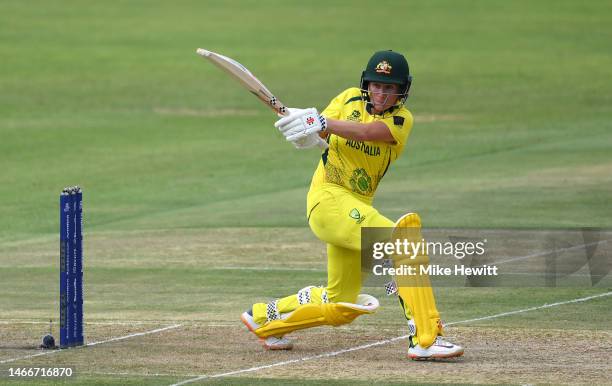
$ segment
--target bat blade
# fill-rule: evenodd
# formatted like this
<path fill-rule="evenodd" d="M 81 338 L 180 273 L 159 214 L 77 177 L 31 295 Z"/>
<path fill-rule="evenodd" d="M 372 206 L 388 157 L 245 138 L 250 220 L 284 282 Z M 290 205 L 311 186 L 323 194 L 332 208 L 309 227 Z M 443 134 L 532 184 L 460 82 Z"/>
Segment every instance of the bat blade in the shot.
<path fill-rule="evenodd" d="M 234 78 L 270 108 L 278 114 L 285 116 L 289 114 L 287 107 L 267 89 L 268 88 L 244 66 L 233 59 L 217 53 L 200 48 L 195 51 L 204 58 L 208 60 Z"/>
<path fill-rule="evenodd" d="M 289 109 L 269 91 L 265 85 L 260 81 L 244 66 L 235 60 L 214 52 L 200 48 L 196 50 L 199 55 L 208 60 L 235 79 L 244 87 L 279 115 L 285 116 L 289 115 Z M 322 149 L 327 149 L 329 144 L 324 140 L 319 138 L 318 146 Z"/>

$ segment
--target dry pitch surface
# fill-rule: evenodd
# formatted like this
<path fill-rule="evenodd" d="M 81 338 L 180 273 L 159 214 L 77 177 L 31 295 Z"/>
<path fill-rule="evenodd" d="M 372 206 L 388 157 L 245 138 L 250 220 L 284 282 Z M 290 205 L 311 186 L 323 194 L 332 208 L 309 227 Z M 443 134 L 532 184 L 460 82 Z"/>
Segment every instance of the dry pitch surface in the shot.
<path fill-rule="evenodd" d="M 87 235 L 86 290 L 86 331 L 89 347 L 58 351 L 42 351 L 35 348 L 48 328 L 48 319 L 57 315 L 56 241 L 51 238 L 6 244 L 1 247 L 5 297 L 0 322 L 0 369 L 5 378 L 10 367 L 73 367 L 79 382 L 171 384 L 191 380 L 196 382 L 251 383 L 262 377 L 269 383 L 320 381 L 393 382 L 538 384 L 608 384 L 612 338 L 609 322 L 612 293 L 608 290 L 547 292 L 546 302 L 528 292 L 479 289 L 438 289 L 439 301 L 451 338 L 467 347 L 464 358 L 435 363 L 410 361 L 405 358 L 406 344 L 404 323 L 395 299 L 385 297 L 379 289 L 369 288 L 369 292 L 382 299 L 381 312 L 340 328 L 321 328 L 295 333 L 296 347 L 292 352 L 263 352 L 256 340 L 239 322 L 238 315 L 252 301 L 287 294 L 305 285 L 322 283 L 325 277 L 324 248 L 307 229 L 192 230 L 122 234 L 94 233 Z M 244 241 L 240 244 L 225 242 L 238 237 Z M 509 311 L 520 311 L 513 315 L 499 315 Z M 472 303 L 467 308 L 466 295 Z M 600 319 L 592 320 L 592 312 Z"/>

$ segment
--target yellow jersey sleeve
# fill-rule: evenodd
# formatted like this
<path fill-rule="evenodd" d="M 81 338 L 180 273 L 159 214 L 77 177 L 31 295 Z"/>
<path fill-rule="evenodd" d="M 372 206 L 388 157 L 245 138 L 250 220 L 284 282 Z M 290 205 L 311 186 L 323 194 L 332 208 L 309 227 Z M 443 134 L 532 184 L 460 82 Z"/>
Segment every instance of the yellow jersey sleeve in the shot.
<path fill-rule="evenodd" d="M 413 125 L 413 116 L 406 108 L 402 108 L 394 115 L 386 117 L 381 120 L 389 129 L 395 141 L 394 147 L 399 155 L 404 147 Z"/>

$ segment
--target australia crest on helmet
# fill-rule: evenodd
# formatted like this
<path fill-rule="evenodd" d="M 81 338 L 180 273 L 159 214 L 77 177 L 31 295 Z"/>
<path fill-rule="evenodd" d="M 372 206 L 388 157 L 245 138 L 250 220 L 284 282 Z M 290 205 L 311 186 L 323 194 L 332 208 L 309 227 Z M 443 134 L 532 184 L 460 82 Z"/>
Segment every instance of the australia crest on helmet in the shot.
<path fill-rule="evenodd" d="M 386 60 L 382 60 L 384 61 L 379 62 L 376 67 L 375 69 L 376 73 L 381 73 L 389 75 L 391 74 L 392 67 Z"/>

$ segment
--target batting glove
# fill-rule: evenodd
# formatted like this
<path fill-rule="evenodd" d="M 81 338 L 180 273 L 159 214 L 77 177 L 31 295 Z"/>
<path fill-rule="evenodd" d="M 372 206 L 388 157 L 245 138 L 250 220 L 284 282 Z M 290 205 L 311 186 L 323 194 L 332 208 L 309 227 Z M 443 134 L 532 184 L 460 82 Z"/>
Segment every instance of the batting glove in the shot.
<path fill-rule="evenodd" d="M 319 137 L 318 133 L 313 133 L 309 135 L 292 141 L 290 141 L 296 149 L 307 149 L 312 148 L 317 146 L 322 148 L 327 146 L 327 143 L 323 139 Z"/>
<path fill-rule="evenodd" d="M 312 134 L 317 134 L 327 128 L 327 122 L 326 118 L 319 114 L 315 108 L 303 109 L 305 110 L 296 109 L 288 116 L 280 119 L 274 124 L 283 134 L 287 140 L 292 142 L 306 137 Z"/>

